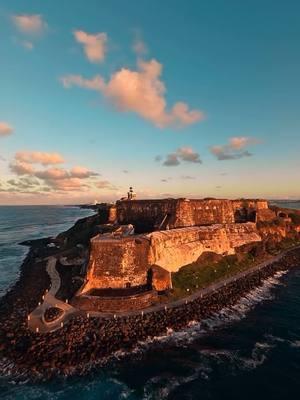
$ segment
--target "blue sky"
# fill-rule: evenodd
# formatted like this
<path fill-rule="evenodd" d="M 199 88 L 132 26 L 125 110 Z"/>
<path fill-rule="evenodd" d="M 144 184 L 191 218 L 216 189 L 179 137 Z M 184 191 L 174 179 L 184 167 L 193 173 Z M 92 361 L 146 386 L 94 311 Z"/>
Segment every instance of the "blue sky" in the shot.
<path fill-rule="evenodd" d="M 300 5 L 298 1 L 175 1 L 69 1 L 31 1 L 1 0 L 0 8 L 0 204 L 68 203 L 97 200 L 114 200 L 125 194 L 131 184 L 140 197 L 163 197 L 167 196 L 300 198 L 299 179 L 300 124 L 299 120 L 300 88 L 300 26 L 298 20 Z"/>

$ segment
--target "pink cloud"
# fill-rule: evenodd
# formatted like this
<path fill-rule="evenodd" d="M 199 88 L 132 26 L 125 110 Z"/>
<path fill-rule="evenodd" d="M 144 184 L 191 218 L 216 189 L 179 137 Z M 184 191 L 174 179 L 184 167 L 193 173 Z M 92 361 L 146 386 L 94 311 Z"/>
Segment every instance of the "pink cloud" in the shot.
<path fill-rule="evenodd" d="M 239 150 L 245 147 L 253 142 L 253 138 L 248 138 L 250 137 L 241 136 L 243 137 L 233 137 L 229 139 L 229 145 L 234 149 L 235 149 Z"/>
<path fill-rule="evenodd" d="M 14 15 L 12 16 L 12 20 L 16 27 L 22 32 L 26 34 L 39 34 L 43 32 L 47 27 L 46 23 L 43 19 L 41 15 L 35 14 L 30 15 L 28 14 L 24 14 L 20 15 Z"/>
<path fill-rule="evenodd" d="M 10 167 L 11 171 L 17 175 L 32 175 L 34 172 L 34 168 L 29 164 L 25 162 L 19 161 L 17 161 L 12 163 L 11 162 Z"/>
<path fill-rule="evenodd" d="M 65 179 L 60 179 L 48 180 L 47 182 L 54 190 L 65 191 L 83 190 L 83 189 L 87 188 L 87 186 L 83 184 L 81 180 L 77 178 L 67 178 Z"/>
<path fill-rule="evenodd" d="M 73 166 L 70 170 L 62 167 L 57 167 L 54 165 L 64 163 L 63 157 L 58 153 L 50 153 L 31 151 L 23 151 L 15 154 L 14 160 L 10 165 L 11 172 L 22 177 L 17 181 L 11 180 L 7 182 L 14 187 L 18 186 L 18 190 L 32 189 L 30 188 L 25 188 L 25 184 L 27 185 L 35 179 L 39 186 L 39 192 L 43 187 L 43 191 L 69 191 L 80 190 L 84 191 L 95 186 L 94 181 L 89 179 L 100 175 L 100 174 L 85 167 L 81 166 Z M 33 167 L 33 164 L 38 164 L 51 167 L 42 169 Z M 13 182 L 18 182 L 18 185 L 14 185 Z M 8 190 L 12 190 L 10 187 Z"/>
<path fill-rule="evenodd" d="M 76 166 L 72 168 L 70 172 L 71 177 L 78 178 L 82 179 L 91 177 L 96 176 L 100 175 L 99 174 L 84 167 L 78 166 Z"/>
<path fill-rule="evenodd" d="M 83 45 L 84 50 L 85 54 L 89 61 L 94 62 L 101 62 L 104 60 L 106 52 L 107 34 L 103 33 L 89 34 L 83 31 L 79 30 L 74 32 L 74 35 L 77 42 Z"/>
<path fill-rule="evenodd" d="M 12 134 L 13 130 L 13 127 L 11 126 L 7 123 L 3 121 L 0 121 L 0 137 L 3 136 L 7 136 L 11 134 Z"/>
<path fill-rule="evenodd" d="M 258 139 L 251 137 L 239 136 L 241 137 L 233 137 L 229 138 L 228 144 L 211 146 L 210 149 L 211 153 L 219 160 L 223 161 L 224 160 L 235 160 L 240 159 L 246 157 L 250 157 L 253 155 L 247 149 L 248 146 L 253 145 L 260 143 Z"/>
<path fill-rule="evenodd" d="M 69 174 L 68 173 L 65 169 L 61 168 L 51 168 L 41 171 L 37 171 L 33 174 L 37 177 L 46 180 L 57 180 L 69 178 Z"/>
<path fill-rule="evenodd" d="M 166 90 L 164 84 L 160 79 L 162 71 L 162 65 L 154 59 L 147 62 L 139 60 L 137 70 L 131 70 L 127 68 L 123 68 L 112 75 L 107 84 L 99 75 L 89 80 L 83 78 L 79 75 L 71 75 L 60 78 L 63 84 L 66 88 L 77 86 L 93 90 L 99 90 L 120 111 L 125 112 L 134 112 L 155 124 L 157 127 L 162 128 L 169 126 L 182 127 L 195 123 L 204 119 L 204 113 L 199 110 L 190 110 L 187 104 L 183 102 L 177 102 L 168 112 L 165 96 Z"/>
<path fill-rule="evenodd" d="M 18 162 L 19 161 L 32 164 L 37 163 L 39 163 L 46 166 L 47 165 L 59 164 L 64 163 L 64 158 L 58 153 L 39 152 L 37 151 L 22 151 L 16 153 L 15 158 Z"/>

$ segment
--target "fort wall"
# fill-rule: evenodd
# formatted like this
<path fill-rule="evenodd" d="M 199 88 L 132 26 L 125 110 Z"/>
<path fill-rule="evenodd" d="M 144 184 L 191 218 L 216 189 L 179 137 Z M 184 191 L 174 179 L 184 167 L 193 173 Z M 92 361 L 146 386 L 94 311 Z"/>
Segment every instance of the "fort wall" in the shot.
<path fill-rule="evenodd" d="M 91 249 L 87 275 L 87 282 L 81 293 L 86 293 L 94 288 L 123 288 L 149 284 L 150 274 L 153 288 L 159 291 L 169 289 L 171 285 L 170 272 L 176 272 L 183 266 L 196 261 L 204 251 L 210 251 L 222 255 L 235 254 L 235 249 L 246 244 L 261 241 L 261 237 L 257 232 L 255 223 L 246 223 L 244 224 L 232 224 L 182 228 L 173 230 L 153 232 L 149 234 L 118 238 L 103 238 L 100 234 L 91 240 Z"/>
<path fill-rule="evenodd" d="M 205 227 L 194 227 L 184 228 L 168 231 L 154 232 L 148 235 L 151 243 L 149 250 L 148 261 L 149 265 L 155 264 L 170 272 L 176 272 L 183 266 L 196 261 L 200 257 L 202 253 L 208 251 L 223 255 L 235 254 L 235 249 L 246 244 L 261 241 L 261 237 L 256 229 L 256 225 L 250 222 L 243 224 L 213 225 Z"/>
<path fill-rule="evenodd" d="M 89 264 L 87 270 L 87 283 L 84 288 L 84 293 L 93 288 L 123 288 L 129 286 L 137 286 L 144 285 L 147 281 L 148 262 L 147 258 L 150 242 L 144 238 L 134 237 L 136 236 L 117 238 L 111 237 L 103 238 L 102 235 L 98 235 L 91 240 Z"/>
<path fill-rule="evenodd" d="M 134 224 L 137 233 L 144 233 L 162 229 L 161 224 L 165 224 L 163 228 L 172 229 L 185 227 L 218 224 L 226 224 L 238 222 L 256 221 L 257 215 L 260 215 L 260 220 L 266 220 L 274 218 L 275 214 L 268 207 L 268 202 L 265 200 L 236 200 L 214 199 L 163 199 L 159 200 L 129 200 L 117 201 L 116 210 L 117 219 L 120 224 Z"/>

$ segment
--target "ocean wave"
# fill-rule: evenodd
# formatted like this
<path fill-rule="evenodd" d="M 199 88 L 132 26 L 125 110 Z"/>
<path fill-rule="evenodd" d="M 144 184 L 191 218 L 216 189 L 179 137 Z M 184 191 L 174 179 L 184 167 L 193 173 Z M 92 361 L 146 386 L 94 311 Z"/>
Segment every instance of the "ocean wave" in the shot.
<path fill-rule="evenodd" d="M 226 368 L 227 374 L 229 370 L 232 375 L 239 373 L 241 370 L 246 371 L 253 370 L 262 365 L 267 359 L 270 352 L 274 346 L 266 342 L 256 342 L 251 352 L 249 357 L 241 356 L 239 351 L 225 350 L 227 349 L 215 350 L 208 349 L 199 351 L 199 363 L 194 367 L 190 373 L 183 376 L 171 376 L 167 373 L 155 376 L 149 379 L 144 386 L 143 400 L 167 399 L 176 389 L 186 384 L 199 380 L 204 382 L 209 380 L 217 364 L 219 369 Z"/>
<path fill-rule="evenodd" d="M 84 365 L 78 365 L 70 375 L 78 375 L 80 370 L 83 375 L 95 369 L 95 367 L 103 367 L 123 360 L 128 357 L 133 358 L 142 356 L 153 347 L 162 346 L 166 344 L 182 348 L 187 347 L 196 340 L 216 330 L 245 318 L 248 312 L 259 303 L 273 298 L 272 289 L 281 284 L 280 278 L 288 271 L 282 271 L 265 280 L 261 286 L 254 289 L 248 293 L 237 303 L 230 307 L 225 307 L 208 318 L 201 321 L 192 320 L 185 329 L 178 331 L 169 328 L 165 335 L 152 337 L 140 342 L 130 351 L 121 350 L 114 352 L 111 356 L 102 359 L 97 362 L 93 361 Z M 254 368 L 264 362 L 268 352 L 272 347 L 275 340 L 264 343 L 257 343 L 250 358 L 244 358 L 230 351 L 224 350 L 201 350 L 201 356 L 218 359 L 221 362 L 231 360 L 231 365 L 238 365 L 244 369 Z M 0 366 L 2 372 L 2 376 L 10 377 L 13 370 L 14 372 L 14 365 L 8 363 Z M 205 363 L 197 370 L 203 379 L 209 379 L 209 371 L 208 363 Z M 22 374 L 17 378 L 18 383 L 26 382 L 27 376 Z M 300 342 L 295 341 L 294 347 L 300 347 Z M 173 382 L 171 387 L 176 387 L 177 383 Z M 193 376 L 187 379 L 193 380 Z"/>
<path fill-rule="evenodd" d="M 288 272 L 286 271 L 279 271 L 272 277 L 265 279 L 262 285 L 252 290 L 243 297 L 234 305 L 229 307 L 225 307 L 212 315 L 212 316 L 201 321 L 191 321 L 185 329 L 180 331 L 173 331 L 172 329 L 168 329 L 166 334 L 158 337 L 155 337 L 144 342 L 140 342 L 139 346 L 143 346 L 158 342 L 172 341 L 176 344 L 181 345 L 185 343 L 188 344 L 197 338 L 225 325 L 238 321 L 246 317 L 247 313 L 256 305 L 264 301 L 273 299 L 272 289 L 282 283 L 280 278 Z"/>
<path fill-rule="evenodd" d="M 300 340 L 297 340 L 293 341 L 289 341 L 290 346 L 294 348 L 300 348 Z"/>

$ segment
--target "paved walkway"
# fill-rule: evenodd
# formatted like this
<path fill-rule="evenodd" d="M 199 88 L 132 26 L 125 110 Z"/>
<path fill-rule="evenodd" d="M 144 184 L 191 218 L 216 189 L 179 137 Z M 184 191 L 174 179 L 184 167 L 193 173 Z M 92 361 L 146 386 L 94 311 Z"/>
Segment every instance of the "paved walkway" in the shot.
<path fill-rule="evenodd" d="M 267 260 L 251 268 L 216 283 L 212 284 L 205 288 L 197 291 L 190 295 L 178 300 L 169 303 L 156 305 L 142 310 L 119 313 L 88 312 L 79 310 L 66 303 L 58 300 L 55 296 L 60 286 L 60 277 L 55 267 L 56 265 L 56 259 L 50 256 L 48 260 L 47 271 L 52 282 L 50 291 L 45 295 L 44 302 L 39 306 L 30 314 L 28 324 L 29 328 L 36 332 L 45 333 L 54 331 L 60 328 L 75 315 L 89 315 L 94 317 L 109 318 L 132 316 L 151 313 L 168 309 L 173 309 L 203 297 L 219 289 L 256 271 L 263 269 L 268 265 L 281 260 L 291 250 L 300 249 L 300 245 L 287 250 L 282 253 Z M 52 322 L 46 322 L 44 318 L 44 313 L 47 308 L 56 306 L 62 309 L 63 313 L 59 318 Z"/>
<path fill-rule="evenodd" d="M 51 287 L 49 291 L 45 293 L 43 302 L 35 309 L 32 312 L 28 317 L 28 326 L 32 331 L 36 332 L 45 333 L 49 332 L 54 331 L 62 327 L 62 325 L 76 314 L 78 311 L 69 304 L 57 299 L 55 296 L 60 287 L 61 283 L 60 277 L 56 269 L 56 263 L 57 261 L 55 257 L 49 257 L 46 269 L 51 281 Z M 63 313 L 58 318 L 51 322 L 47 322 L 44 318 L 44 314 L 46 310 L 51 307 L 57 307 L 63 310 Z"/>

